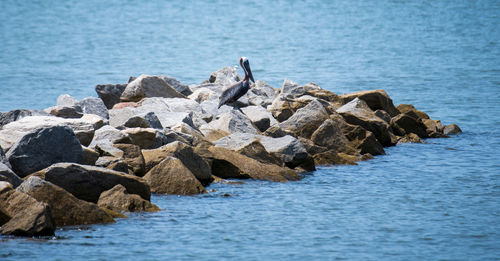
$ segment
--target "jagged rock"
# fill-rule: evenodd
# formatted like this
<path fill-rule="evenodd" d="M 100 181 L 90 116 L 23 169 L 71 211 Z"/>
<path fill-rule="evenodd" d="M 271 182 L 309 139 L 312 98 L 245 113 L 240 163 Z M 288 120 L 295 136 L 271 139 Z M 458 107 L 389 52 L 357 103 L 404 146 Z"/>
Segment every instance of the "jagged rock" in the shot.
<path fill-rule="evenodd" d="M 403 113 L 409 114 L 410 113 L 416 115 L 416 118 L 422 119 L 430 119 L 430 117 L 424 112 L 417 110 L 413 105 L 405 104 L 401 104 L 397 106 L 397 110 Z M 395 116 L 390 116 L 393 117 Z"/>
<path fill-rule="evenodd" d="M 374 112 L 368 106 L 364 101 L 358 98 L 354 98 L 354 99 L 337 110 L 338 113 L 341 114 L 345 121 L 350 124 L 358 125 L 372 132 L 383 146 L 391 146 L 396 144 L 396 138 L 391 129 L 389 124 L 388 124 L 383 120 L 376 116 Z"/>
<path fill-rule="evenodd" d="M 316 145 L 315 143 L 310 140 L 305 138 L 299 137 L 299 140 L 306 150 L 308 154 L 313 155 L 321 153 L 328 151 L 328 148 Z"/>
<path fill-rule="evenodd" d="M 144 158 L 141 152 L 141 148 L 139 146 L 131 144 L 114 144 L 113 146 L 123 151 L 123 155 L 122 157 L 124 161 L 128 166 L 132 173 L 137 176 L 143 176 L 145 173 L 145 163 Z"/>
<path fill-rule="evenodd" d="M 209 81 L 211 83 L 219 84 L 226 87 L 231 85 L 243 79 L 238 75 L 236 68 L 232 67 L 225 67 L 215 72 L 212 72 L 210 76 Z"/>
<path fill-rule="evenodd" d="M 0 129 L 4 126 L 10 123 L 21 119 L 28 116 L 51 116 L 45 112 L 37 110 L 16 109 L 8 112 L 2 113 L 0 111 Z M 4 149 L 6 149 L 5 146 Z"/>
<path fill-rule="evenodd" d="M 280 159 L 266 151 L 265 147 L 262 144 L 259 137 L 255 135 L 246 133 L 235 133 L 218 140 L 214 142 L 215 146 L 224 148 L 232 150 L 249 157 L 257 160 L 262 163 L 271 164 L 282 165 Z"/>
<path fill-rule="evenodd" d="M 142 108 L 126 107 L 127 108 L 109 110 L 109 124 L 116 128 L 135 128 L 133 127 L 147 128 L 164 129 L 160 121 L 154 112 L 143 109 Z"/>
<path fill-rule="evenodd" d="M 290 117 L 299 109 L 305 107 L 310 100 L 306 101 L 296 99 L 288 98 L 285 94 L 277 95 L 271 104 L 267 106 L 267 110 L 271 112 L 275 119 L 277 119 L 280 123 L 286 120 Z"/>
<path fill-rule="evenodd" d="M 120 143 L 127 144 L 131 144 L 132 142 L 131 138 L 125 133 L 111 126 L 107 125 L 95 131 L 93 139 L 88 148 L 92 148 L 99 152 L 100 155 L 105 155 L 110 156 L 121 157 L 122 155 L 121 151 L 111 145 Z"/>
<path fill-rule="evenodd" d="M 151 149 L 159 147 L 167 143 L 161 139 L 165 138 L 166 140 L 165 134 L 158 130 L 151 128 L 128 128 L 121 131 L 123 133 L 129 136 L 131 140 L 131 143 L 138 146 L 142 149 Z"/>
<path fill-rule="evenodd" d="M 330 119 L 327 119 L 315 130 L 311 137 L 311 141 L 320 146 L 325 147 L 336 152 L 344 152 L 353 151 L 353 149 L 347 146 L 349 142 L 347 139 L 341 129 L 337 124 L 334 124 L 334 121 Z"/>
<path fill-rule="evenodd" d="M 104 119 L 109 119 L 108 110 L 106 106 L 103 101 L 99 98 L 93 97 L 88 97 L 78 102 L 74 105 L 81 108 L 84 114 L 92 114 L 97 115 L 103 118 Z"/>
<path fill-rule="evenodd" d="M 14 189 L 22 183 L 22 179 L 18 176 L 6 165 L 0 162 L 0 181 L 4 181 L 8 182 L 13 185 Z"/>
<path fill-rule="evenodd" d="M 220 115 L 218 119 L 213 120 L 209 123 L 201 126 L 200 131 L 205 135 L 212 130 L 220 130 L 224 131 L 228 133 L 235 133 L 239 132 L 246 133 L 256 134 L 259 132 L 255 126 L 252 123 L 249 118 L 238 110 L 230 110 L 232 111 Z"/>
<path fill-rule="evenodd" d="M 9 168 L 11 168 L 11 166 L 8 160 L 5 155 L 4 151 L 3 150 L 1 146 L 0 148 L 0 163 L 6 164 L 5 165 Z"/>
<path fill-rule="evenodd" d="M 314 161 L 316 165 L 335 165 L 339 164 L 346 165 L 357 165 L 356 160 L 357 162 L 358 158 L 354 156 L 343 153 L 339 153 L 333 150 L 329 150 L 329 151 L 324 152 L 313 155 Z"/>
<path fill-rule="evenodd" d="M 420 138 L 428 138 L 427 128 L 420 119 L 411 116 L 406 113 L 402 113 L 391 119 L 391 126 L 397 135 L 402 136 L 407 135 L 405 134 L 413 133 L 417 134 Z"/>
<path fill-rule="evenodd" d="M 7 157 L 12 166 L 13 171 L 21 177 L 24 177 L 29 174 L 59 162 L 70 162 L 81 163 L 83 160 L 83 151 L 80 143 L 70 127 L 64 126 L 54 126 L 50 127 L 37 129 L 32 132 L 25 135 L 16 143 L 11 148 L 7 153 Z"/>
<path fill-rule="evenodd" d="M 317 89 L 320 87 L 312 83 L 308 83 L 310 84 L 303 85 L 306 87 L 306 91 L 304 95 L 312 96 L 313 97 L 329 102 L 335 109 L 342 106 L 342 98 L 338 95 L 330 91 L 322 89 Z M 317 86 L 318 88 L 315 87 Z"/>
<path fill-rule="evenodd" d="M 101 156 L 103 157 L 99 157 L 97 161 L 95 162 L 95 166 L 117 171 L 120 172 L 127 173 L 133 175 L 128 166 L 122 158 L 118 158 L 110 156 Z"/>
<path fill-rule="evenodd" d="M 150 200 L 150 191 L 149 187 L 142 178 L 103 168 L 72 163 L 58 163 L 33 174 L 62 188 L 69 192 L 79 199 L 95 203 L 97 202 L 101 193 L 112 188 L 117 184 L 121 184 L 126 187 L 128 192 L 141 196 L 143 199 Z"/>
<path fill-rule="evenodd" d="M 262 132 L 266 130 L 272 125 L 278 124 L 278 121 L 274 118 L 272 114 L 264 108 L 260 106 L 249 106 L 241 109 L 243 112 L 258 129 Z"/>
<path fill-rule="evenodd" d="M 368 153 L 372 155 L 385 155 L 385 151 L 384 151 L 383 147 L 372 132 L 368 131 L 360 126 L 345 123 L 342 127 L 342 131 L 348 139 L 353 147 L 359 149 L 361 154 L 364 154 Z"/>
<path fill-rule="evenodd" d="M 167 139 L 167 143 L 166 141 L 165 144 L 170 143 L 176 141 L 178 141 L 186 144 L 191 145 L 194 143 L 194 137 L 188 134 L 169 129 L 170 130 L 165 130 L 165 135 Z"/>
<path fill-rule="evenodd" d="M 154 76 L 142 75 L 129 83 L 128 83 L 120 98 L 121 101 L 139 101 L 144 98 L 149 97 L 174 97 L 185 98 L 185 96 L 178 92 L 163 79 L 158 76 Z"/>
<path fill-rule="evenodd" d="M 288 132 L 292 133 L 296 136 L 302 136 L 300 137 L 310 138 L 313 133 L 323 122 L 329 118 L 329 116 L 327 112 L 321 103 L 317 100 L 313 100 L 304 107 L 298 110 L 289 118 L 287 120 L 280 123 L 280 127 L 284 130 Z"/>
<path fill-rule="evenodd" d="M 189 125 L 184 123 L 180 123 L 172 127 L 172 130 L 178 133 L 180 133 L 191 136 L 192 138 L 192 142 L 189 144 L 195 146 L 200 142 L 200 141 L 205 139 L 204 135 L 201 132 Z"/>
<path fill-rule="evenodd" d="M 422 121 L 426 127 L 426 130 L 429 135 L 431 135 L 431 133 L 441 133 L 443 132 L 443 128 L 442 124 L 440 120 L 424 119 L 422 119 Z"/>
<path fill-rule="evenodd" d="M 118 184 L 111 189 L 104 192 L 100 195 L 98 202 L 99 207 L 108 209 L 119 212 L 121 211 L 134 212 L 144 212 L 142 211 L 154 212 L 160 210 L 157 206 L 148 201 L 143 199 L 137 195 L 133 194 L 128 194 L 126 188 L 120 184 Z"/>
<path fill-rule="evenodd" d="M 362 91 L 349 94 L 342 95 L 343 103 L 346 104 L 357 98 L 364 101 L 368 106 L 371 110 L 375 111 L 380 109 L 385 111 L 392 117 L 394 117 L 400 113 L 398 109 L 394 105 L 391 98 L 389 96 L 384 90 L 370 90 L 368 91 Z"/>
<path fill-rule="evenodd" d="M 144 178 L 149 184 L 153 193 L 155 193 L 185 195 L 193 195 L 206 193 L 206 190 L 200 182 L 190 170 L 178 159 L 173 157 L 167 156 L 160 162 L 153 167 L 144 177 Z"/>
<path fill-rule="evenodd" d="M 458 125 L 454 124 L 450 125 L 448 125 L 444 127 L 443 132 L 443 134 L 448 135 L 453 135 L 461 133 L 462 131 L 459 127 Z"/>
<path fill-rule="evenodd" d="M 175 141 L 159 148 L 154 150 L 143 150 L 143 154 L 146 165 L 146 169 L 147 171 L 151 169 L 156 165 L 162 161 L 165 157 L 172 156 L 178 158 L 193 174 L 202 184 L 209 184 L 212 180 L 209 165 L 198 154 L 194 152 L 193 147 L 179 141 Z"/>
<path fill-rule="evenodd" d="M 212 174 L 221 178 L 254 179 L 276 181 L 300 180 L 300 178 L 296 172 L 287 168 L 272 164 L 265 164 L 231 150 L 220 147 L 213 146 L 209 147 L 207 156 L 212 160 Z"/>
<path fill-rule="evenodd" d="M 96 162 L 99 157 L 100 156 L 98 152 L 93 149 L 91 149 L 87 147 L 82 147 L 83 151 L 83 155 L 82 164 L 87 165 L 95 165 Z"/>
<path fill-rule="evenodd" d="M 104 102 L 105 106 L 109 109 L 113 108 L 114 105 L 120 102 L 120 98 L 127 85 L 128 84 L 107 84 L 103 85 L 97 85 L 95 86 L 95 90 L 101 100 Z"/>
<path fill-rule="evenodd" d="M 420 137 L 416 134 L 412 133 L 409 133 L 403 136 L 398 139 L 398 144 L 405 143 L 423 143 L 423 142 Z"/>
<path fill-rule="evenodd" d="M 23 236 L 50 236 L 54 235 L 55 227 L 48 205 L 37 201 L 30 196 L 17 190 L 13 189 L 9 182 L 0 182 L 0 210 L 11 219 L 0 227 L 0 234 Z"/>
<path fill-rule="evenodd" d="M 81 106 L 77 106 L 73 105 L 75 106 L 57 106 L 51 107 L 44 109 L 44 112 L 48 113 L 48 114 L 63 118 L 79 118 L 83 117 L 83 114 Z"/>
<path fill-rule="evenodd" d="M 165 82 L 171 86 L 177 91 L 182 94 L 186 96 L 188 96 L 192 94 L 192 92 L 188 86 L 182 83 L 176 79 L 172 77 L 168 76 L 160 76 Z"/>
<path fill-rule="evenodd" d="M 374 112 L 376 116 L 380 118 L 389 124 L 390 124 L 391 117 L 386 111 L 378 109 Z"/>
<path fill-rule="evenodd" d="M 263 81 L 259 80 L 257 80 L 254 86 L 251 87 L 247 94 L 249 104 L 266 108 L 267 106 L 271 105 L 273 101 L 279 93 L 278 91 L 273 88 L 267 83 Z"/>
<path fill-rule="evenodd" d="M 267 136 L 274 138 L 278 138 L 283 137 L 287 135 L 292 135 L 292 133 L 286 131 L 281 128 L 279 124 L 277 124 L 269 127 L 266 131 L 262 133 L 262 135 Z"/>
<path fill-rule="evenodd" d="M 301 86 L 297 83 L 289 79 L 285 79 L 283 83 L 280 91 L 282 95 L 283 94 L 286 95 L 287 98 L 293 98 L 301 96 L 305 94 L 306 90 L 304 87 L 305 86 Z"/>
<path fill-rule="evenodd" d="M 62 106 L 71 107 L 75 105 L 78 101 L 77 99 L 73 97 L 68 94 L 63 94 L 58 96 L 56 106 Z"/>
<path fill-rule="evenodd" d="M 29 116 L 3 126 L 3 128 L 0 132 L 0 146 L 6 150 L 10 149 L 10 147 L 28 133 L 36 129 L 57 126 L 69 126 L 71 128 L 82 145 L 87 146 L 91 141 L 95 131 L 101 127 L 106 123 L 102 118 L 96 115 L 87 114 L 79 119 L 67 119 L 50 116 Z"/>
<path fill-rule="evenodd" d="M 278 138 L 274 138 L 263 136 L 258 136 L 260 139 L 260 141 L 267 151 L 277 157 L 283 162 L 290 168 L 295 168 L 301 164 L 307 159 L 308 155 L 306 150 L 299 140 L 292 136 L 288 135 L 283 137 Z"/>
<path fill-rule="evenodd" d="M 188 98 L 195 101 L 199 103 L 202 103 L 203 101 L 212 100 L 217 102 L 217 101 L 219 97 L 221 95 L 208 88 L 204 87 L 202 88 L 197 88 Z"/>
<path fill-rule="evenodd" d="M 165 113 L 169 113 L 169 118 L 176 117 L 172 115 L 184 113 L 191 118 L 189 121 L 182 120 L 191 126 L 198 128 L 201 125 L 207 123 L 204 121 L 210 119 L 214 116 L 204 111 L 200 104 L 195 101 L 190 99 L 176 98 L 160 98 L 156 97 L 154 98 L 148 98 L 144 99 L 140 102 L 141 108 L 146 109 L 150 111 L 154 111 L 160 119 L 164 127 L 170 127 L 182 121 L 175 122 L 175 124 L 163 124 L 164 121 L 168 121 L 168 118 L 164 117 Z"/>
<path fill-rule="evenodd" d="M 114 222 L 114 218 L 100 208 L 95 204 L 78 199 L 67 191 L 51 183 L 34 176 L 31 176 L 16 189 L 32 197 L 38 201 L 45 203 L 50 207 L 53 220 L 56 226 L 78 225 L 87 224 L 105 223 Z"/>

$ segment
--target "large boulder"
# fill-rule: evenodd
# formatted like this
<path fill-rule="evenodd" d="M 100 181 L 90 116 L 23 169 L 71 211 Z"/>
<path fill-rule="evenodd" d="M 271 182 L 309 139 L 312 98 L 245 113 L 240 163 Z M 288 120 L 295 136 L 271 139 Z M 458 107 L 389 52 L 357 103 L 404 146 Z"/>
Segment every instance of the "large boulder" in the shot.
<path fill-rule="evenodd" d="M 260 131 L 263 132 L 269 128 L 269 127 L 278 123 L 278 121 L 274 118 L 272 114 L 263 107 L 259 106 L 248 106 L 241 109 L 243 112 Z"/>
<path fill-rule="evenodd" d="M 34 172 L 59 162 L 68 162 L 81 163 L 83 160 L 83 151 L 82 146 L 70 127 L 64 126 L 55 126 L 53 127 L 41 128 L 25 135 L 16 143 L 12 147 L 6 154 L 12 166 L 13 171 L 21 177 L 24 177 Z"/>
<path fill-rule="evenodd" d="M 181 114 L 189 115 L 190 119 L 190 122 L 183 120 L 186 123 L 196 128 L 205 123 L 214 116 L 204 111 L 200 104 L 195 101 L 190 99 L 176 98 L 163 98 L 155 97 L 153 98 L 147 98 L 143 99 L 140 103 L 142 109 L 155 112 L 159 118 L 163 125 L 163 127 L 170 127 L 176 124 L 181 121 L 176 121 L 173 125 L 169 124 L 163 124 L 170 118 L 179 118 L 175 115 L 183 115 Z M 165 117 L 165 113 L 167 113 L 168 117 Z"/>
<path fill-rule="evenodd" d="M 167 138 L 163 132 L 159 130 L 150 128 L 127 128 L 121 131 L 121 132 L 130 137 L 131 143 L 138 146 L 142 149 L 152 149 L 157 148 L 167 143 Z"/>
<path fill-rule="evenodd" d="M 356 98 L 351 101 L 338 109 L 337 108 L 337 112 L 341 115 L 347 123 L 360 126 L 367 130 L 371 131 L 376 137 L 383 146 L 390 146 L 394 145 L 397 141 L 395 135 L 393 134 L 389 124 L 382 119 L 377 116 L 366 103 L 365 101 L 358 98 Z"/>
<path fill-rule="evenodd" d="M 124 161 L 127 165 L 132 173 L 137 176 L 143 176 L 145 173 L 145 163 L 144 158 L 141 152 L 141 148 L 139 146 L 131 144 L 114 144 L 113 146 L 123 151 L 123 155 L 122 157 Z"/>
<path fill-rule="evenodd" d="M 151 128 L 162 129 L 163 127 L 160 121 L 156 115 L 153 111 L 146 110 L 142 108 L 126 107 L 127 108 L 109 110 L 109 124 L 116 128 L 131 128 L 136 127 L 147 128 Z"/>
<path fill-rule="evenodd" d="M 118 212 L 122 211 L 133 212 L 144 212 L 142 211 L 154 212 L 159 210 L 158 206 L 155 205 L 148 201 L 143 199 L 139 196 L 134 194 L 129 194 L 124 186 L 120 184 L 118 184 L 111 189 L 106 191 L 101 194 L 97 203 L 99 207 L 109 209 Z"/>
<path fill-rule="evenodd" d="M 166 97 L 164 98 L 175 97 L 184 98 L 185 96 L 180 93 L 167 83 L 162 77 L 156 76 L 141 75 L 137 78 L 128 84 L 120 98 L 121 101 L 139 101 L 144 98 L 149 97 Z"/>
<path fill-rule="evenodd" d="M 200 182 L 190 170 L 178 159 L 173 157 L 167 156 L 159 163 L 152 168 L 144 177 L 150 186 L 153 193 L 184 195 L 192 195 L 206 193 L 206 190 Z"/>
<path fill-rule="evenodd" d="M 444 127 L 443 132 L 446 135 L 453 135 L 461 133 L 462 131 L 459 127 L 458 125 L 454 124 L 450 125 L 448 125 Z"/>
<path fill-rule="evenodd" d="M 311 141 L 313 141 L 316 145 L 328 148 L 328 149 L 333 150 L 337 152 L 347 152 L 352 151 L 352 148 L 348 145 L 349 143 L 348 139 L 346 138 L 339 125 L 334 123 L 333 119 L 327 119 L 317 128 L 311 136 Z"/>
<path fill-rule="evenodd" d="M 142 150 L 143 154 L 146 164 L 146 170 L 149 170 L 162 161 L 165 157 L 171 156 L 179 159 L 192 173 L 202 184 L 209 184 L 212 180 L 210 168 L 206 161 L 194 151 L 193 147 L 178 141 L 176 141 L 165 145 L 157 149 L 151 150 Z"/>
<path fill-rule="evenodd" d="M 77 198 L 65 190 L 47 181 L 41 179 L 35 176 L 31 176 L 16 189 L 27 194 L 40 202 L 46 203 L 50 207 L 55 226 L 80 225 L 85 224 L 108 223 L 114 221 L 113 217 L 97 206 L 96 204 L 84 201 Z"/>
<path fill-rule="evenodd" d="M 302 136 L 300 137 L 310 138 L 311 136 L 325 120 L 327 120 L 329 117 L 328 113 L 320 102 L 316 100 L 312 100 L 304 107 L 298 110 L 289 118 L 287 120 L 280 123 L 280 127 L 284 130 L 288 132 L 292 133 L 296 136 Z"/>
<path fill-rule="evenodd" d="M 121 184 L 125 187 L 129 193 L 136 194 L 147 200 L 150 200 L 150 191 L 149 187 L 143 179 L 138 177 L 111 170 L 105 168 L 83 165 L 72 163 L 58 163 L 33 174 L 62 188 L 69 192 L 78 198 L 90 202 L 97 203 L 101 193 L 112 188 L 117 184 Z"/>
<path fill-rule="evenodd" d="M 413 105 L 407 104 L 400 104 L 397 106 L 397 110 L 401 112 L 399 113 L 404 113 L 412 115 L 412 117 L 422 119 L 420 120 L 426 119 L 430 119 L 430 118 L 427 113 L 417 110 Z M 393 116 L 391 115 L 391 117 L 395 117 Z"/>
<path fill-rule="evenodd" d="M 270 164 L 283 165 L 280 159 L 274 155 L 268 152 L 262 144 L 259 137 L 255 135 L 246 133 L 235 133 L 220 139 L 214 142 L 214 146 L 221 147 L 235 151 L 241 154 L 257 160 L 263 163 Z"/>
<path fill-rule="evenodd" d="M 300 141 L 292 136 L 288 135 L 279 138 L 275 138 L 264 136 L 259 136 L 261 144 L 265 147 L 266 151 L 277 157 L 289 167 L 294 168 L 300 165 L 306 161 L 308 157 L 308 153 Z"/>
<path fill-rule="evenodd" d="M 104 103 L 105 105 L 108 109 L 112 109 L 114 105 L 120 102 L 120 98 L 127 85 L 128 84 L 107 84 L 103 85 L 97 85 L 95 86 L 95 90 L 99 97 Z"/>
<path fill-rule="evenodd" d="M 122 151 L 113 146 L 113 144 L 131 144 L 132 142 L 131 138 L 126 133 L 119 130 L 109 125 L 107 125 L 96 131 L 91 143 L 88 147 L 94 149 L 99 152 L 103 156 L 109 156 L 120 157 L 123 155 Z"/>
<path fill-rule="evenodd" d="M 264 108 L 272 104 L 273 101 L 279 93 L 280 92 L 274 89 L 274 88 L 264 81 L 258 80 L 250 89 L 247 94 L 248 98 L 248 100 L 251 105 L 260 106 Z"/>
<path fill-rule="evenodd" d="M 364 154 L 368 153 L 372 155 L 385 155 L 385 151 L 383 147 L 372 132 L 366 130 L 363 127 L 346 123 L 346 124 L 342 125 L 342 131 L 347 138 L 350 142 L 351 146 L 359 150 L 360 154 Z"/>
<path fill-rule="evenodd" d="M 11 183 L 13 186 L 15 188 L 21 184 L 22 183 L 22 179 L 18 176 L 6 165 L 0 162 L 0 181 L 5 181 Z"/>
<path fill-rule="evenodd" d="M 230 66 L 219 69 L 219 70 L 215 72 L 212 72 L 209 78 L 209 82 L 212 83 L 219 84 L 226 87 L 231 85 L 243 79 L 239 76 L 237 71 L 235 67 L 228 67 Z"/>
<path fill-rule="evenodd" d="M 86 114 L 92 114 L 97 115 L 105 119 L 109 119 L 108 110 L 106 106 L 103 101 L 99 98 L 93 97 L 87 97 L 80 101 L 76 102 L 75 106 L 77 106 L 81 108 L 83 113 Z"/>
<path fill-rule="evenodd" d="M 4 113 L 0 112 L 0 129 L 5 125 L 9 124 L 10 123 L 21 119 L 28 116 L 49 116 L 49 114 L 45 112 L 37 110 L 16 109 L 8 112 L 4 112 Z"/>
<path fill-rule="evenodd" d="M 413 117 L 408 113 L 403 113 L 396 116 L 391 119 L 391 127 L 397 135 L 402 136 L 407 135 L 405 134 L 413 133 L 417 135 L 421 138 L 428 138 L 427 128 L 420 118 Z"/>
<path fill-rule="evenodd" d="M 224 113 L 214 120 L 207 124 L 201 126 L 200 131 L 205 135 L 213 130 L 220 130 L 229 133 L 235 133 L 240 132 L 245 133 L 258 134 L 259 132 L 255 126 L 254 126 L 249 118 L 238 110 L 233 109 L 231 111 Z"/>
<path fill-rule="evenodd" d="M 57 106 L 51 107 L 44 109 L 44 111 L 51 115 L 53 115 L 57 117 L 68 118 L 79 118 L 83 117 L 83 112 L 81 107 L 79 106 L 74 105 L 72 106 Z"/>
<path fill-rule="evenodd" d="M 276 181 L 282 182 L 290 180 L 299 180 L 300 178 L 296 172 L 288 168 L 279 166 L 274 164 L 265 164 L 246 156 L 231 150 L 221 147 L 211 146 L 207 149 L 207 153 L 203 155 L 212 161 L 212 171 L 213 175 L 222 178 L 252 179 Z"/>
<path fill-rule="evenodd" d="M 271 104 L 267 106 L 267 110 L 271 112 L 275 119 L 276 119 L 280 122 L 284 121 L 291 117 L 297 110 L 307 105 L 310 100 L 306 101 L 287 97 L 286 94 L 280 94 L 275 97 Z"/>
<path fill-rule="evenodd" d="M 3 150 L 1 146 L 0 148 L 0 163 L 6 164 L 5 165 L 9 168 L 11 168 L 11 166 L 6 156 L 5 155 L 4 151 Z"/>
<path fill-rule="evenodd" d="M 182 83 L 176 79 L 170 76 L 160 76 L 163 80 L 177 91 L 182 94 L 186 96 L 188 96 L 192 94 L 190 87 Z"/>
<path fill-rule="evenodd" d="M 30 196 L 17 190 L 13 189 L 10 183 L 4 182 L 0 182 L 0 212 L 4 212 L 4 219 L 6 215 L 10 219 L 0 227 L 0 234 L 23 236 L 53 236 L 56 227 L 52 218 L 50 208 L 47 204 L 39 202 Z"/>
<path fill-rule="evenodd" d="M 346 104 L 357 98 L 364 101 L 368 105 L 371 110 L 375 111 L 379 109 L 386 111 L 392 117 L 394 117 L 400 113 L 398 109 L 394 105 L 391 98 L 389 96 L 385 91 L 380 89 L 381 90 L 375 90 L 363 91 L 347 94 L 341 96 L 344 104 Z"/>

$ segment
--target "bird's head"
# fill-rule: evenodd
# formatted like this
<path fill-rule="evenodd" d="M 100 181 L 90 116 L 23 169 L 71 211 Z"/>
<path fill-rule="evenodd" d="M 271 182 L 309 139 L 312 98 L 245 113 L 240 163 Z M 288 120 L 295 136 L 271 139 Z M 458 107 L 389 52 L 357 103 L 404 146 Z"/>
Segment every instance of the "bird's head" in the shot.
<path fill-rule="evenodd" d="M 245 57 L 241 57 L 239 60 L 240 65 L 244 71 L 245 72 L 245 76 L 248 76 L 251 81 L 255 83 L 255 81 L 252 74 L 248 59 Z"/>

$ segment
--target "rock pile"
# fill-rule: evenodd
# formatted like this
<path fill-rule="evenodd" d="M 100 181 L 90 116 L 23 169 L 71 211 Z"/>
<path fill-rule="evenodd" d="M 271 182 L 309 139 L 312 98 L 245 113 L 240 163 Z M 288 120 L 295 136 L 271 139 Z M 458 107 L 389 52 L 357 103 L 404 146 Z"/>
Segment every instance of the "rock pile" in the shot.
<path fill-rule="evenodd" d="M 148 76 L 132 77 L 127 84 L 96 85 L 95 89 L 99 98 L 89 97 L 80 101 L 68 95 L 60 95 L 55 106 L 42 111 L 16 110 L 0 114 L 0 233 L 25 236 L 53 235 L 56 226 L 113 222 L 115 217 L 123 217 L 122 212 L 160 210 L 150 202 L 151 193 L 190 195 L 206 193 L 206 189 L 214 180 L 229 179 L 255 179 L 281 182 L 299 180 L 302 172 L 314 171 L 316 165 L 351 164 L 385 154 L 384 148 L 404 142 L 420 142 L 426 138 L 440 138 L 461 132 L 457 125 L 443 126 L 439 120 L 432 120 L 426 113 L 406 104 L 396 106 L 384 90 L 364 91 L 341 96 L 323 89 L 313 83 L 302 85 L 286 79 L 279 90 L 262 81 L 257 81 L 246 95 L 238 100 L 239 110 L 225 105 L 217 109 L 218 98 L 225 87 L 241 79 L 234 68 L 227 67 L 211 74 L 209 79 L 201 84 L 188 86 L 169 76 Z"/>

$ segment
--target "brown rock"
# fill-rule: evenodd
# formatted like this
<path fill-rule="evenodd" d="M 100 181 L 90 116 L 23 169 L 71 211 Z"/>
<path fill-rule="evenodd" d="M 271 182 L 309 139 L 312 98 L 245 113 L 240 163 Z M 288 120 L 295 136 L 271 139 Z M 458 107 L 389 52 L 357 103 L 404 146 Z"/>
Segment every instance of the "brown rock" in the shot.
<path fill-rule="evenodd" d="M 93 149 L 91 149 L 87 147 L 82 146 L 83 150 L 83 158 L 82 163 L 85 165 L 95 165 L 96 162 L 99 157 L 99 153 Z"/>
<path fill-rule="evenodd" d="M 136 176 L 143 176 L 145 173 L 145 161 L 140 148 L 139 146 L 131 144 L 114 144 L 113 146 L 123 151 L 124 152 L 122 157 L 129 168 Z"/>
<path fill-rule="evenodd" d="M 344 104 L 346 104 L 357 98 L 366 102 L 369 107 L 374 111 L 381 109 L 387 112 L 392 117 L 393 117 L 399 114 L 399 110 L 394 105 L 391 98 L 389 96 L 384 90 L 370 90 L 368 91 L 362 91 L 354 93 L 342 95 L 341 97 Z"/>
<path fill-rule="evenodd" d="M 412 133 L 417 134 L 421 138 L 428 138 L 427 129 L 426 127 L 420 119 L 412 117 L 406 113 L 402 113 L 391 119 L 391 128 L 395 131 L 397 135 L 403 136 L 406 134 Z"/>
<path fill-rule="evenodd" d="M 382 145 L 381 145 L 372 132 L 368 131 L 363 128 L 359 126 L 348 124 L 347 123 L 343 126 L 342 130 L 350 142 L 352 147 L 359 149 L 361 154 L 369 153 L 372 155 L 385 155 L 385 152 Z"/>
<path fill-rule="evenodd" d="M 20 191 L 27 194 L 40 202 L 46 203 L 50 208 L 53 219 L 56 226 L 76 225 L 102 223 L 114 222 L 113 217 L 109 215 L 95 204 L 78 199 L 68 192 L 61 188 L 51 183 L 34 176 L 31 176 L 17 188 Z"/>
<path fill-rule="evenodd" d="M 399 138 L 398 140 L 398 144 L 405 143 L 424 143 L 419 136 L 413 133 L 409 133 L 404 136 Z"/>
<path fill-rule="evenodd" d="M 311 137 L 311 141 L 320 146 L 328 148 L 329 150 L 333 150 L 339 152 L 348 152 L 355 153 L 353 148 L 349 148 L 349 142 L 338 125 L 334 124 L 333 120 L 327 119 L 315 130 Z"/>
<path fill-rule="evenodd" d="M 329 118 L 329 116 L 327 112 L 321 103 L 317 100 L 313 100 L 304 107 L 298 110 L 289 118 L 287 120 L 280 123 L 280 127 L 285 131 L 293 133 L 295 137 L 300 136 L 306 138 L 310 138 L 313 133 L 325 120 Z"/>
<path fill-rule="evenodd" d="M 315 164 L 318 165 L 334 165 L 338 164 L 347 165 L 357 165 L 356 160 L 357 162 L 358 158 L 354 156 L 345 154 L 346 153 L 338 153 L 334 150 L 330 150 L 328 151 L 317 154 L 313 156 Z"/>
<path fill-rule="evenodd" d="M 420 119 L 430 119 L 430 118 L 425 112 L 417 110 L 413 105 L 405 104 L 401 104 L 397 106 L 397 109 L 402 113 L 411 114 L 415 115 Z M 394 117 L 393 115 L 392 117 Z"/>
<path fill-rule="evenodd" d="M 157 142 L 157 130 L 156 130 L 152 128 L 127 128 L 124 130 L 122 130 L 122 132 L 129 136 L 131 140 L 132 144 L 139 146 L 142 149 L 153 149 L 155 146 Z"/>
<path fill-rule="evenodd" d="M 204 187 L 188 168 L 178 159 L 173 157 L 167 156 L 158 164 L 153 167 L 143 178 L 150 184 L 153 193 L 173 194 L 182 195 L 192 195 L 206 193 L 206 191 Z"/>
<path fill-rule="evenodd" d="M 108 209 L 119 212 L 121 211 L 134 212 L 140 212 L 144 211 L 153 212 L 160 210 L 157 206 L 148 201 L 143 199 L 137 195 L 133 194 L 128 194 L 125 187 L 119 184 L 112 188 L 102 193 L 99 198 L 98 205 L 99 207 Z"/>

